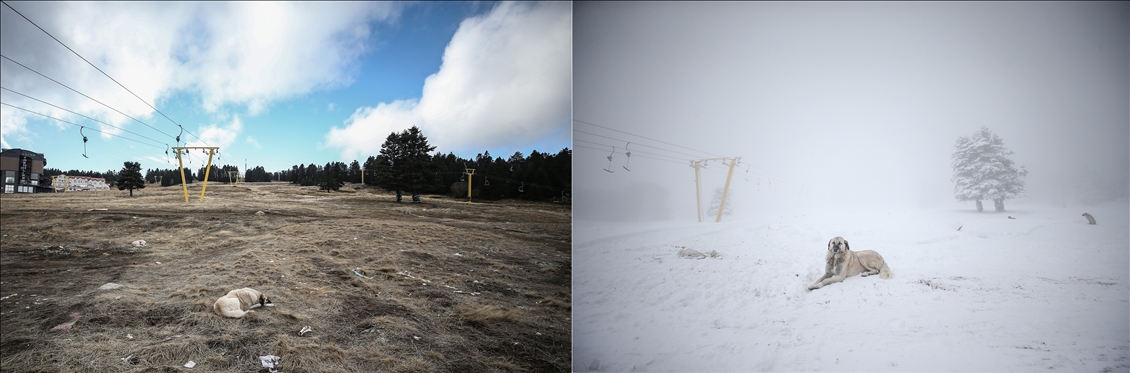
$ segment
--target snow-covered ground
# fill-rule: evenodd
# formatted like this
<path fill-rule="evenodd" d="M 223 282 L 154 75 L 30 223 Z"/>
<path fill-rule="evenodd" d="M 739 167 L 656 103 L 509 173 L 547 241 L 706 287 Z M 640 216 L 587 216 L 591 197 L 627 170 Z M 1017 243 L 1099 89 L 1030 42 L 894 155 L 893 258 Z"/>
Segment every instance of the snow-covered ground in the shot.
<path fill-rule="evenodd" d="M 760 212 L 755 218 L 719 223 L 614 223 L 575 220 L 573 261 L 573 371 L 1106 371 L 1130 371 L 1130 287 L 1130 212 L 1125 202 L 1085 207 L 1031 206 L 1010 202 L 1006 213 L 978 212 L 958 208 L 910 210 Z M 822 275 L 827 241 L 836 236 L 845 236 L 854 251 L 876 250 L 887 260 L 894 278 L 855 277 L 810 292 L 805 288 Z M 722 254 L 719 258 L 687 259 L 675 255 L 681 247 Z M 1082 212 L 1094 214 L 1099 225 L 1087 225 Z"/>

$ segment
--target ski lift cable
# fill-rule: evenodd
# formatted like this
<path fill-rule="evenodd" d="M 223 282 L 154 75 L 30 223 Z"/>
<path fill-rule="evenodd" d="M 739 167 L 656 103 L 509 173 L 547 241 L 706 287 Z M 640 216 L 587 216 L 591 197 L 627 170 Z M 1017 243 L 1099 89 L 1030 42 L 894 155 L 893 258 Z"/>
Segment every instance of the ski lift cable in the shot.
<path fill-rule="evenodd" d="M 574 119 L 573 121 L 625 134 L 642 138 L 693 151 L 718 157 L 721 157 L 710 153 L 706 152 L 651 138 L 634 134 L 595 124 L 590 122 Z M 613 140 L 626 141 L 626 140 L 600 135 L 575 129 L 572 131 Z M 687 155 L 698 158 L 698 156 L 657 147 L 636 143 L 639 145 L 653 148 L 678 154 Z M 753 166 L 752 167 L 759 170 L 764 173 L 780 179 L 787 179 L 782 176 L 759 167 Z"/>
<path fill-rule="evenodd" d="M 117 109 L 112 107 L 62 83 L 16 61 L 0 53 L 0 58 L 10 61 L 49 80 L 85 97 L 110 109 L 126 117 L 144 125 L 171 138 L 172 136 L 150 125 L 124 113 Z"/>
<path fill-rule="evenodd" d="M 683 157 L 677 157 L 668 155 L 649 152 L 639 150 L 635 150 L 634 153 L 646 154 L 670 158 L 674 160 L 683 161 L 688 160 Z M 591 141 L 580 139 L 574 138 L 574 143 L 580 142 L 581 143 L 586 143 L 596 145 L 603 147 L 608 147 L 612 145 Z M 587 149 L 593 149 L 592 147 Z M 600 148 L 595 150 L 601 150 Z"/>
<path fill-rule="evenodd" d="M 659 147 L 642 144 L 637 143 L 637 145 L 651 148 L 672 153 L 679 154 L 687 156 L 694 158 L 698 158 L 701 156 L 697 155 Z M 573 132 L 589 135 L 612 140 L 619 142 L 626 142 L 626 140 L 618 138 L 597 134 L 576 129 L 574 129 Z"/>
<path fill-rule="evenodd" d="M 636 155 L 637 158 L 642 158 L 672 163 L 683 165 L 686 161 L 682 160 L 677 161 L 668 159 L 658 158 Z M 582 145 L 578 145 L 574 144 L 574 148 L 580 148 L 594 150 L 602 151 L 603 149 L 586 146 Z"/>
<path fill-rule="evenodd" d="M 128 92 L 151 108 L 156 111 L 174 124 L 181 126 L 165 114 L 148 102 L 141 98 L 122 84 L 75 51 L 64 43 L 18 11 L 5 1 L 3 4 L 26 20 L 47 35 L 101 73 L 105 76 L 113 81 Z M 208 144 L 195 135 L 190 132 L 188 133 L 207 145 Z M 150 127 L 159 132 L 163 132 L 152 127 Z"/>
<path fill-rule="evenodd" d="M 11 92 L 59 109 L 85 118 L 100 124 L 120 130 L 157 143 L 161 143 L 161 141 L 154 139 L 148 137 L 132 131 L 110 124 L 65 108 L 55 105 L 20 92 L 15 91 L 6 87 L 0 86 L 0 89 Z"/>
<path fill-rule="evenodd" d="M 0 102 L 0 105 L 6 106 L 21 110 L 34 114 L 39 115 L 51 119 L 64 123 L 69 124 L 76 126 L 83 127 L 81 125 L 44 114 L 20 107 L 12 105 L 8 103 L 4 102 Z M 140 144 L 154 147 L 159 149 L 159 146 L 148 143 L 142 142 L 138 140 L 130 138 L 115 134 L 105 132 L 101 130 L 92 128 L 92 131 L 98 132 L 106 135 L 120 138 L 131 141 L 136 142 Z"/>
<path fill-rule="evenodd" d="M 616 132 L 628 135 L 634 136 L 653 141 L 657 142 L 700 153 L 710 155 L 716 157 L 721 157 L 721 156 L 707 152 L 686 147 L 663 141 L 627 132 L 599 125 L 589 122 L 576 119 L 573 119 L 573 121 L 597 127 Z"/>

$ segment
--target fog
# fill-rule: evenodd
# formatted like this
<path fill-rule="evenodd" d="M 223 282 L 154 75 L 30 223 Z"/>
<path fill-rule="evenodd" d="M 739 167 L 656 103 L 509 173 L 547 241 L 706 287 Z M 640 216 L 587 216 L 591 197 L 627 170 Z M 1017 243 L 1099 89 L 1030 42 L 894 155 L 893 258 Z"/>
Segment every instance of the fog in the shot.
<path fill-rule="evenodd" d="M 1025 197 L 1005 202 L 1006 209 L 1018 202 L 1062 207 L 1126 200 L 1130 186 L 1130 45 L 1127 3 L 1055 3 L 1033 2 L 977 3 L 792 3 L 575 3 L 574 8 L 574 198 L 578 220 L 695 220 L 695 181 L 690 159 L 741 157 L 730 187 L 735 215 L 756 213 L 759 205 L 776 204 L 841 209 L 863 206 L 973 208 L 973 202 L 958 202 L 953 195 L 951 159 L 956 139 L 985 126 L 1003 139 L 1014 160 L 1028 169 Z M 726 167 L 717 160 L 702 170 L 702 200 L 705 205 L 726 180 Z"/>

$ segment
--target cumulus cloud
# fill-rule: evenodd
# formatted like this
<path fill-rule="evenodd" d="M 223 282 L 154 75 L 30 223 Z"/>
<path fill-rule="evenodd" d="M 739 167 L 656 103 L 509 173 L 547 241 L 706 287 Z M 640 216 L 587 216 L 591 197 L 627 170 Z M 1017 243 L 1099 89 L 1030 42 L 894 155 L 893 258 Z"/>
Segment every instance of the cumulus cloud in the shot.
<path fill-rule="evenodd" d="M 571 105 L 572 41 L 572 13 L 570 3 L 549 2 L 545 3 L 502 3 L 486 14 L 464 20 L 447 46 L 440 69 L 425 80 L 421 98 L 380 103 L 375 106 L 358 108 L 341 128 L 334 126 L 326 136 L 326 145 L 341 149 L 343 159 L 357 159 L 379 153 L 380 146 L 389 133 L 398 132 L 414 125 L 420 127 L 431 143 L 444 152 L 480 151 L 500 146 L 535 143 L 549 136 L 568 136 Z"/>
<path fill-rule="evenodd" d="M 320 90 L 349 85 L 357 71 L 358 59 L 371 43 L 371 22 L 393 22 L 399 15 L 400 4 L 365 2 L 300 3 L 296 2 L 166 3 L 46 2 L 19 2 L 11 5 L 148 102 L 160 107 L 163 102 L 183 93 L 209 113 L 244 110 L 253 116 L 269 108 L 271 103 Z M 51 39 L 8 8 L 0 8 L 1 53 L 125 113 L 175 136 L 178 129 L 150 108 Z M 122 127 L 133 126 L 156 137 L 163 136 L 101 105 L 89 100 L 4 59 L 0 73 L 5 87 Z M 4 91 L 3 101 L 66 120 L 79 121 L 77 116 Z M 0 113 L 5 138 L 25 132 L 24 120 L 36 115 L 7 109 Z M 121 133 L 116 128 L 99 128 L 108 133 Z"/>
<path fill-rule="evenodd" d="M 234 116 L 232 120 L 225 125 L 216 124 L 212 124 L 202 127 L 199 134 L 200 140 L 189 142 L 187 146 L 215 146 L 224 149 L 230 148 L 231 145 L 242 131 L 243 127 L 242 122 L 238 116 Z"/>

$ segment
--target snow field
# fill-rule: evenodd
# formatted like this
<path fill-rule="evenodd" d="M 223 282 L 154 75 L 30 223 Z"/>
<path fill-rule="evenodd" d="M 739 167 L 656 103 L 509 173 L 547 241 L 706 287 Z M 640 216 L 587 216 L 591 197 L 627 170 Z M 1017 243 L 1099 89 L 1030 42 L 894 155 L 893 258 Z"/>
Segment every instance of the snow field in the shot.
<path fill-rule="evenodd" d="M 761 371 L 765 370 L 886 371 L 1127 371 L 1130 336 L 1130 309 L 1127 277 L 1130 270 L 1130 221 L 1125 203 L 1083 208 L 1032 206 L 1010 203 L 1008 213 L 942 210 L 776 213 L 764 212 L 755 218 L 721 223 L 630 223 L 574 222 L 573 371 Z M 856 276 L 811 292 L 805 288 L 822 275 L 827 241 L 836 236 L 845 236 L 854 251 L 877 250 L 891 266 L 893 279 Z M 721 253 L 721 258 L 687 259 L 675 255 L 681 247 Z M 1095 215 L 1100 225 L 1089 226 L 1081 215 L 1085 211 Z"/>

